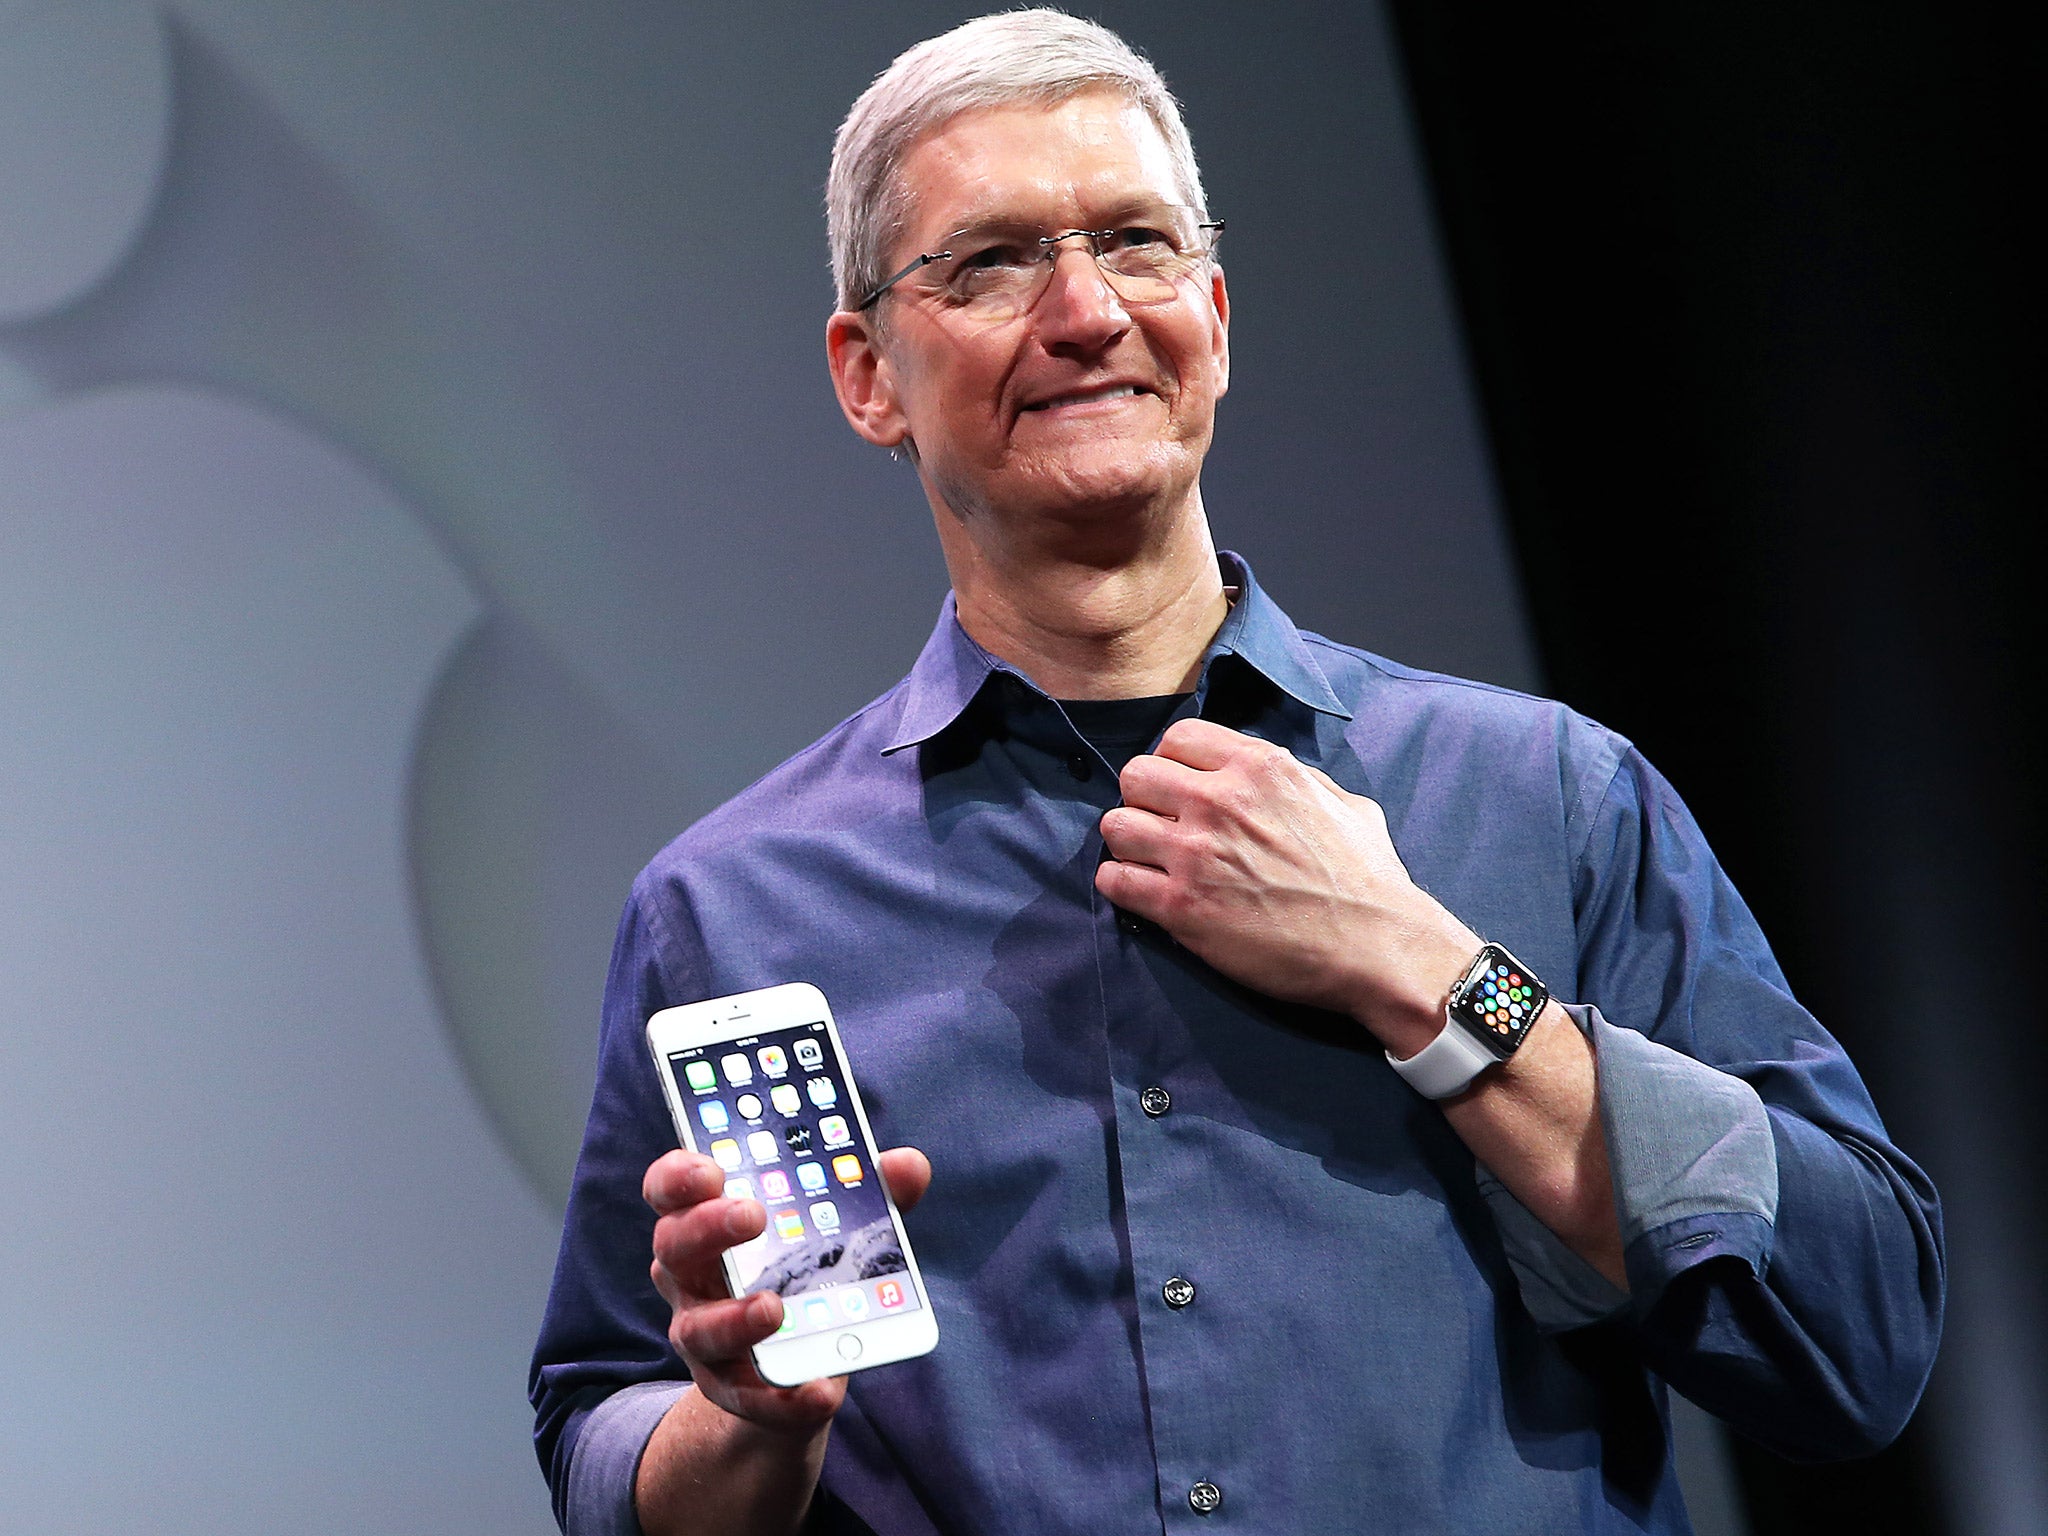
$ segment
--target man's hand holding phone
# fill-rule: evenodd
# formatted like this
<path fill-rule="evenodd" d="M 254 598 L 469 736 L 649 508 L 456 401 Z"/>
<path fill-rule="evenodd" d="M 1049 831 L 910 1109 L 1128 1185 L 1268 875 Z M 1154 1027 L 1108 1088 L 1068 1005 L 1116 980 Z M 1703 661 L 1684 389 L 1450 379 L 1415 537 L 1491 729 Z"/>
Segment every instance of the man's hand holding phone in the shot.
<path fill-rule="evenodd" d="M 708 1157 L 677 1149 L 649 1166 L 642 1193 L 656 1214 L 652 1270 L 655 1286 L 672 1307 L 669 1340 L 688 1366 L 696 1387 L 675 1403 L 651 1439 L 635 1476 L 635 1508 L 646 1536 L 672 1536 L 686 1530 L 701 1536 L 766 1536 L 798 1529 L 812 1499 L 832 1418 L 845 1399 L 845 1376 L 820 1377 L 794 1387 L 778 1387 L 759 1376 L 750 1351 L 778 1330 L 782 1298 L 765 1292 L 734 1299 L 727 1287 L 721 1255 L 761 1234 L 767 1213 L 757 1201 L 724 1197 L 724 1172 Z M 877 1164 L 900 1210 L 914 1205 L 930 1184 L 930 1163 L 916 1148 L 899 1148 L 878 1154 Z"/>
<path fill-rule="evenodd" d="M 838 1409 L 846 1391 L 844 1376 L 820 1378 L 795 1387 L 778 1387 L 761 1379 L 749 1351 L 775 1334 L 782 1321 L 783 1299 L 766 1291 L 735 1299 L 729 1293 L 720 1256 L 726 1251 L 761 1235 L 767 1215 L 759 1201 L 724 1197 L 725 1173 L 708 1157 L 677 1149 L 648 1167 L 642 1193 L 656 1214 L 651 1272 L 658 1291 L 673 1309 L 668 1335 L 702 1396 L 728 1413 L 764 1428 L 800 1431 L 824 1425 Z M 916 1148 L 898 1148 L 880 1153 L 879 1168 L 899 1209 L 908 1210 L 922 1197 L 931 1179 L 930 1161 Z"/>
<path fill-rule="evenodd" d="M 668 1338 L 695 1382 L 671 1404 L 645 1446 L 634 1478 L 635 1509 L 648 1536 L 794 1536 L 813 1498 L 833 1418 L 846 1399 L 845 1371 L 914 1359 L 936 1347 L 938 1329 L 899 1215 L 925 1193 L 932 1171 L 923 1153 L 909 1147 L 879 1152 L 827 1003 L 815 985 L 796 982 L 665 1008 L 647 1020 L 649 1052 L 683 1147 L 656 1160 L 643 1177 L 643 1195 L 655 1213 L 651 1276 L 671 1310 Z"/>

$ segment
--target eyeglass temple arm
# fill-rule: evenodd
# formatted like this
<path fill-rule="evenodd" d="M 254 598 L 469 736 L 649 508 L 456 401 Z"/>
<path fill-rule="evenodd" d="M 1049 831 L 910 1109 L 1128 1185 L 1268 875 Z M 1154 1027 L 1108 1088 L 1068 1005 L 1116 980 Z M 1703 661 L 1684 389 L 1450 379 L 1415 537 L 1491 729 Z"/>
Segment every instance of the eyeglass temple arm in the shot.
<path fill-rule="evenodd" d="M 868 293 L 856 307 L 856 312 L 864 311 L 872 306 L 890 289 L 904 278 L 926 265 L 952 257 L 949 250 L 919 255 Z"/>

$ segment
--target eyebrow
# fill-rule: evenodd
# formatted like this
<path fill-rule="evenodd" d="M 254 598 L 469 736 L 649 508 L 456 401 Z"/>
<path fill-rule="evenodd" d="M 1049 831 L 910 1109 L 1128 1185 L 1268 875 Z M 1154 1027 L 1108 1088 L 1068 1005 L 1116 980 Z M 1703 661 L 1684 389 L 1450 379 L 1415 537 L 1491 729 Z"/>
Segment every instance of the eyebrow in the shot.
<path fill-rule="evenodd" d="M 989 229 L 1046 229 L 1057 223 L 1001 210 L 998 204 L 980 210 L 970 210 L 942 239 L 952 239 L 961 235 Z M 1087 216 L 1092 220 L 1099 218 L 1104 222 L 1087 227 L 1111 228 L 1136 215 L 1152 211 L 1186 206 L 1170 198 L 1147 194 L 1140 194 L 1103 205 L 1112 211 L 1104 214 Z"/>

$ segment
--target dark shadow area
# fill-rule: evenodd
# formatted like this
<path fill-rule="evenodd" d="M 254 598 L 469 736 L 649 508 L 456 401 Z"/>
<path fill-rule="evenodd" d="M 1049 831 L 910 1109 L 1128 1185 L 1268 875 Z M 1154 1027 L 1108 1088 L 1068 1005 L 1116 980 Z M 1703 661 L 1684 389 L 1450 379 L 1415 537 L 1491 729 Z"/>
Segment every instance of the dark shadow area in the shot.
<path fill-rule="evenodd" d="M 1937 1178 L 1949 1216 L 1951 1293 L 1946 1351 L 1919 1415 L 1890 1452 L 1841 1467 L 1793 1467 L 1745 1447 L 1739 1458 L 1755 1531 L 2017 1529 L 2039 1514 L 2041 1340 L 2027 1282 L 2043 1260 L 2044 1133 L 2028 1092 L 2047 1079 L 2041 1034 L 2004 1000 L 2040 923 L 2040 777 L 2026 753 L 2040 639 L 2033 563 L 2019 547 L 2038 505 L 2038 304 L 2018 228 L 2035 186 L 2027 65 L 2040 50 L 1976 6 L 1480 11 L 1397 0 L 1393 6 L 1499 470 L 1552 686 L 1565 700 L 1635 739 L 1687 797 L 1807 1003 L 1849 1047 L 1899 1139 Z"/>

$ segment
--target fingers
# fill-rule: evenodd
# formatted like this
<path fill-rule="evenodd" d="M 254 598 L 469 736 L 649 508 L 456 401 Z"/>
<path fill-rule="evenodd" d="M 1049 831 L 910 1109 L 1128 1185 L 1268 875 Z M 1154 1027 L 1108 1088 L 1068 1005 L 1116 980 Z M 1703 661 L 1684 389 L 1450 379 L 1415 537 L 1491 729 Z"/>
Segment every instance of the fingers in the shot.
<path fill-rule="evenodd" d="M 1267 743 L 1196 716 L 1175 721 L 1163 735 L 1153 755 L 1180 763 L 1197 770 L 1212 771 L 1240 758 L 1248 751 L 1263 749 Z"/>
<path fill-rule="evenodd" d="M 1335 783 L 1275 744 L 1192 717 L 1172 724 L 1153 752 L 1132 758 L 1119 779 L 1125 805 L 1180 819 L 1227 800 L 1261 800 L 1312 774 L 1315 781 L 1336 790 Z"/>
<path fill-rule="evenodd" d="M 706 1366 L 724 1368 L 748 1362 L 751 1349 L 775 1333 L 783 1318 L 782 1298 L 770 1292 L 758 1292 L 743 1298 L 707 1302 L 676 1310 L 670 1326 L 670 1338 L 680 1355 L 696 1369 Z"/>
<path fill-rule="evenodd" d="M 655 1161 L 643 1177 L 643 1195 L 656 1215 L 649 1272 L 656 1289 L 671 1309 L 668 1337 L 706 1401 L 731 1414 L 764 1424 L 788 1427 L 814 1425 L 829 1419 L 843 1398 L 843 1378 L 814 1381 L 794 1390 L 776 1387 L 761 1380 L 750 1351 L 777 1332 L 783 1320 L 782 1298 L 770 1292 L 731 1297 L 721 1256 L 729 1248 L 756 1238 L 765 1230 L 766 1211 L 756 1200 L 724 1198 L 725 1175 L 712 1160 L 679 1149 Z M 929 1166 L 920 1152 L 897 1157 L 913 1201 L 929 1180 Z"/>
<path fill-rule="evenodd" d="M 1265 742 L 1198 719 L 1176 721 L 1152 754 L 1142 754 L 1129 762 L 1119 778 L 1124 804 L 1105 813 L 1099 825 L 1110 860 L 1097 867 L 1096 887 L 1117 906 L 1158 922 L 1173 888 L 1169 875 L 1184 873 L 1194 850 L 1202 845 L 1202 832 L 1241 815 L 1271 792 L 1259 781 L 1277 769 L 1296 766 L 1291 756 Z"/>
<path fill-rule="evenodd" d="M 724 1174 L 710 1158 L 679 1149 L 664 1155 L 649 1167 L 643 1179 L 643 1198 L 660 1216 L 679 1210 L 721 1194 L 724 1184 Z"/>
<path fill-rule="evenodd" d="M 910 1210 L 923 1196 L 931 1183 L 932 1171 L 928 1158 L 918 1148 L 900 1147 L 878 1153 L 879 1167 L 891 1195 L 900 1210 Z"/>
<path fill-rule="evenodd" d="M 1115 906 L 1125 911 L 1155 922 L 1165 922 L 1174 888 L 1173 878 L 1163 870 L 1140 863 L 1109 860 L 1098 865 L 1094 879 L 1098 891 Z"/>
<path fill-rule="evenodd" d="M 1167 816 L 1178 815 L 1183 805 L 1199 793 L 1206 771 L 1198 769 L 1159 753 L 1134 756 L 1119 775 L 1119 787 L 1124 804 Z"/>
<path fill-rule="evenodd" d="M 657 1214 L 652 1243 L 652 1272 L 656 1287 L 673 1308 L 683 1309 L 705 1302 L 730 1300 L 720 1256 L 726 1249 L 759 1236 L 765 1226 L 765 1210 L 755 1201 L 723 1198 L 724 1174 L 710 1159 L 680 1150 L 665 1155 L 650 1166 L 643 1180 L 643 1195 Z"/>
<path fill-rule="evenodd" d="M 1100 830 L 1110 857 L 1118 861 L 1147 865 L 1162 869 L 1173 868 L 1172 854 L 1180 835 L 1179 822 L 1150 811 L 1131 807 L 1116 807 L 1105 813 L 1100 820 Z"/>
<path fill-rule="evenodd" d="M 759 1236 L 765 1227 L 765 1211 L 757 1201 L 717 1198 L 659 1217 L 654 1228 L 653 1252 L 656 1263 L 670 1274 L 684 1300 L 723 1297 L 727 1294 L 719 1257 L 725 1250 Z"/>
<path fill-rule="evenodd" d="M 671 1303 L 726 1294 L 717 1257 L 724 1248 L 745 1239 L 733 1225 L 740 1203 L 720 1200 L 725 1176 L 712 1160 L 678 1149 L 652 1163 L 643 1178 L 643 1197 L 657 1215 L 653 1244 L 658 1285 Z"/>
<path fill-rule="evenodd" d="M 656 1220 L 650 1273 L 657 1290 L 672 1309 L 669 1339 L 695 1375 L 709 1370 L 753 1379 L 748 1350 L 777 1331 L 782 1317 L 780 1298 L 770 1294 L 730 1297 L 720 1256 L 727 1248 L 758 1236 L 765 1229 L 765 1211 L 756 1201 L 721 1198 L 691 1198 L 704 1185 L 702 1159 L 672 1164 L 667 1157 L 650 1168 L 643 1190 L 671 1207 Z"/>

